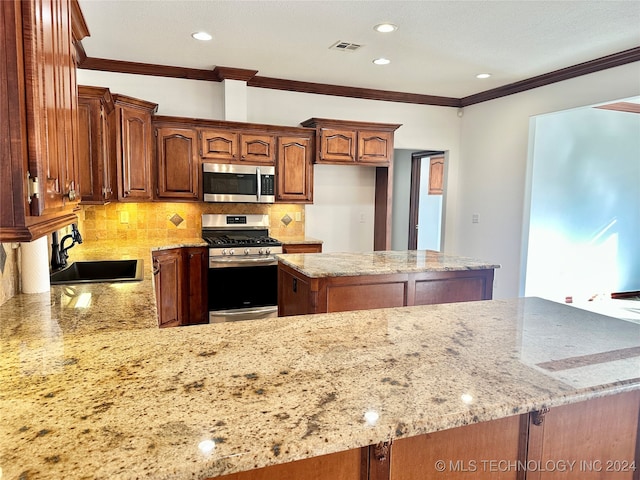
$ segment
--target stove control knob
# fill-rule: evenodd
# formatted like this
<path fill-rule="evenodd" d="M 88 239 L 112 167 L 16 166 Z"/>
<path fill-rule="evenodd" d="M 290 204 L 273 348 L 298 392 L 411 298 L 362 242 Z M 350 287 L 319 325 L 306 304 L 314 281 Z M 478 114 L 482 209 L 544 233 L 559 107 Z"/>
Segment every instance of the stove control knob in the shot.
<path fill-rule="evenodd" d="M 264 250 L 263 248 L 259 248 L 258 253 L 259 255 L 263 255 L 264 254 Z"/>
<path fill-rule="evenodd" d="M 230 249 L 228 253 L 230 255 L 234 255 L 235 253 L 234 249 Z"/>
<path fill-rule="evenodd" d="M 244 251 L 244 255 L 249 255 L 250 252 L 248 248 L 245 248 Z"/>
<path fill-rule="evenodd" d="M 268 256 L 271 252 L 271 249 L 269 248 L 267 248 L 265 252 Z"/>
<path fill-rule="evenodd" d="M 227 254 L 227 253 L 226 249 L 222 249 L 222 252 L 221 252 L 223 256 Z"/>

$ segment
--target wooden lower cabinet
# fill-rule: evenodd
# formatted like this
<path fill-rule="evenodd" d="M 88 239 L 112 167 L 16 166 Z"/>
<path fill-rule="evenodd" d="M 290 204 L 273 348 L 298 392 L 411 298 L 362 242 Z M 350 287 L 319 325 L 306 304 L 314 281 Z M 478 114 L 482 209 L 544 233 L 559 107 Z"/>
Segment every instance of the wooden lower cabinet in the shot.
<path fill-rule="evenodd" d="M 308 277 L 280 262 L 278 269 L 278 300 L 279 316 L 335 312 L 357 310 L 482 300 L 492 299 L 494 269 L 437 272 L 405 273 L 382 275 L 345 276 L 314 278 Z"/>
<path fill-rule="evenodd" d="M 592 480 L 637 480 L 640 459 L 639 430 L 640 390 L 552 408 L 548 411 L 527 413 L 417 436 L 397 439 L 390 444 L 375 445 L 219 477 L 220 480 L 483 480 L 560 480 L 569 479 Z"/>
<path fill-rule="evenodd" d="M 362 454 L 360 448 L 327 455 L 320 456 L 293 462 L 266 467 L 244 472 L 227 475 L 215 478 L 221 480 L 364 480 L 368 478 L 366 465 L 362 465 Z"/>
<path fill-rule="evenodd" d="M 158 323 L 160 328 L 208 323 L 207 302 L 207 283 L 208 251 L 206 247 L 184 247 L 153 252 L 153 268 L 158 316 Z"/>
<path fill-rule="evenodd" d="M 289 243 L 282 245 L 283 253 L 286 254 L 312 253 L 322 253 L 322 243 Z"/>
<path fill-rule="evenodd" d="M 181 249 L 171 249 L 152 253 L 153 261 L 153 269 L 158 315 L 159 327 L 169 327 L 180 326 L 182 319 L 182 314 L 181 310 L 182 300 L 182 254 Z"/>

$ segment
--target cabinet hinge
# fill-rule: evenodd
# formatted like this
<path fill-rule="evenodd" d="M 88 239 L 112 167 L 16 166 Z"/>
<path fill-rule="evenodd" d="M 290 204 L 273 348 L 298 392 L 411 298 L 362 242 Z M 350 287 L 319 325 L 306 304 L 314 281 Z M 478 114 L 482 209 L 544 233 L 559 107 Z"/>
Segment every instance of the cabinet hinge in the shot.
<path fill-rule="evenodd" d="M 28 198 L 27 198 L 29 205 L 32 201 L 32 197 L 38 198 L 39 194 L 39 185 L 37 177 L 31 177 L 30 172 L 27 171 L 27 194 Z"/>

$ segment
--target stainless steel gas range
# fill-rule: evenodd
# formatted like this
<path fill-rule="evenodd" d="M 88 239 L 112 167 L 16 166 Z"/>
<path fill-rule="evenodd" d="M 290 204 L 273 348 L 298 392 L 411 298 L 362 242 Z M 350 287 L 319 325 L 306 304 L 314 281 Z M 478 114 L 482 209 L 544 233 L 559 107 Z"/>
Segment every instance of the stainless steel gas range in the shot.
<path fill-rule="evenodd" d="M 202 237 L 209 245 L 208 296 L 209 319 L 210 323 L 273 317 L 277 316 L 277 260 L 274 255 L 282 252 L 282 243 L 268 236 L 269 220 L 268 215 L 256 214 L 203 214 L 202 219 Z"/>

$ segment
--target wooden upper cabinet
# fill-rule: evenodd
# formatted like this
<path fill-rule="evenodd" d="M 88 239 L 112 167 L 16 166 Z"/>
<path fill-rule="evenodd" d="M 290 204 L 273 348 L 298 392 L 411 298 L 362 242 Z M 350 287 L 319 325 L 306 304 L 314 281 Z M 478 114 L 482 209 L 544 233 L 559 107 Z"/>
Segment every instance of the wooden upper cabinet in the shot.
<path fill-rule="evenodd" d="M 156 128 L 156 154 L 158 174 L 157 179 L 157 198 L 197 200 L 199 196 L 199 187 L 200 177 L 199 172 L 198 137 L 196 129 L 194 129 L 163 126 Z"/>
<path fill-rule="evenodd" d="M 316 136 L 318 143 L 315 163 L 338 164 L 353 164 L 377 166 L 387 166 L 391 163 L 393 156 L 393 149 L 394 131 L 402 125 L 396 124 L 387 124 L 312 118 L 302 123 L 303 127 L 311 127 L 316 129 Z"/>
<path fill-rule="evenodd" d="M 282 136 L 278 140 L 278 151 L 276 167 L 276 198 L 277 202 L 311 203 L 313 199 L 313 137 Z"/>
<path fill-rule="evenodd" d="M 429 178 L 428 195 L 442 195 L 444 186 L 444 156 L 438 156 L 430 158 L 429 173 Z"/>
<path fill-rule="evenodd" d="M 320 132 L 319 162 L 325 162 L 352 163 L 356 161 L 356 132 L 351 130 L 340 130 L 325 128 L 321 128 Z"/>
<path fill-rule="evenodd" d="M 220 163 L 241 163 L 274 165 L 276 154 L 275 150 L 276 146 L 275 137 L 271 135 L 233 130 L 216 130 L 202 129 L 200 133 L 201 150 L 200 154 L 203 159 L 214 160 Z"/>
<path fill-rule="evenodd" d="M 114 95 L 114 101 L 116 109 L 116 124 L 118 129 L 116 150 L 117 154 L 118 192 L 118 199 L 122 201 L 148 201 L 153 199 L 153 149 L 152 116 L 157 108 L 157 104 L 121 95 Z"/>
<path fill-rule="evenodd" d="M 213 159 L 222 163 L 228 163 L 237 160 L 238 156 L 238 133 L 224 130 L 200 130 L 200 137 L 201 147 L 200 154 L 203 159 Z"/>
<path fill-rule="evenodd" d="M 115 109 L 109 89 L 100 87 L 78 86 L 78 114 L 79 124 L 78 147 L 78 167 L 81 204 L 104 204 L 116 198 L 117 181 L 116 176 L 115 133 Z"/>
<path fill-rule="evenodd" d="M 3 139 L 0 155 L 0 168 L 4 180 L 10 187 L 0 189 L 0 241 L 30 241 L 63 227 L 77 220 L 73 210 L 79 201 L 77 173 L 78 112 L 77 108 L 76 51 L 72 40 L 82 40 L 84 20 L 76 0 L 35 0 L 27 2 L 0 2 L 0 118 L 0 133 Z"/>
<path fill-rule="evenodd" d="M 393 133 L 386 131 L 368 131 L 362 130 L 358 132 L 358 162 L 363 163 L 388 165 L 393 157 Z"/>
<path fill-rule="evenodd" d="M 276 142 L 275 137 L 270 135 L 250 134 L 240 134 L 240 140 L 241 150 L 240 161 L 250 164 L 259 164 L 274 165 L 276 156 L 275 149 Z"/>

